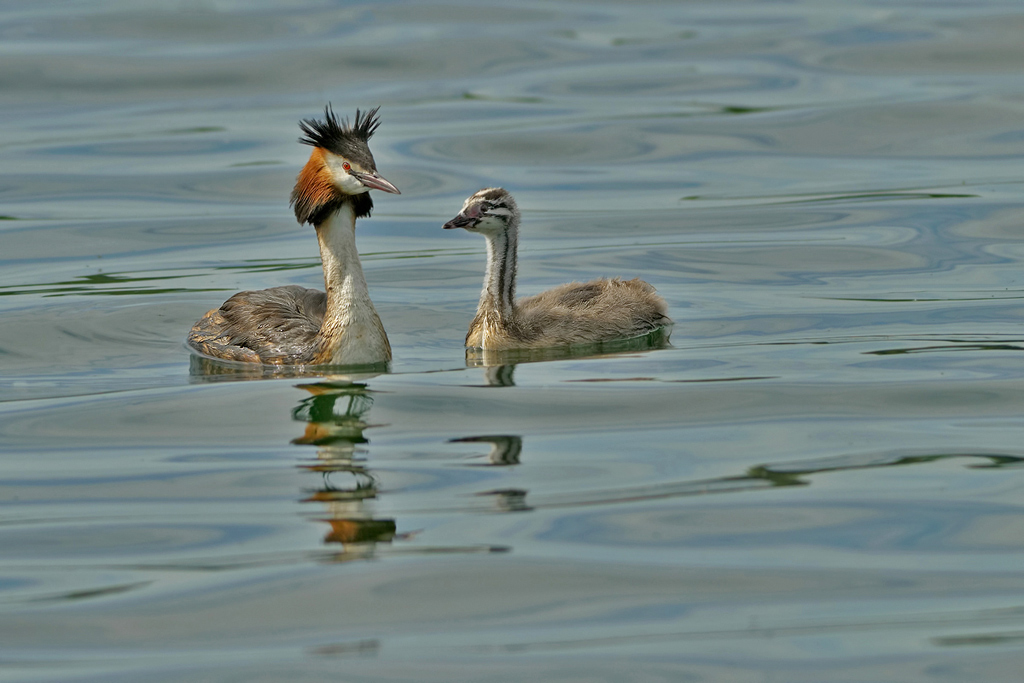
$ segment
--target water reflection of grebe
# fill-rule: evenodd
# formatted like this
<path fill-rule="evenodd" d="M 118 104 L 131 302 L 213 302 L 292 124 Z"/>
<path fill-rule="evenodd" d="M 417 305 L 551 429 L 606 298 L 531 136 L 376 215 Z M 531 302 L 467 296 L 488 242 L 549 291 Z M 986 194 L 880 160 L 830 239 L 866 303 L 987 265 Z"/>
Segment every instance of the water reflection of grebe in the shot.
<path fill-rule="evenodd" d="M 299 141 L 315 148 L 298 178 L 290 199 L 299 223 L 314 224 L 319 242 L 327 293 L 292 285 L 235 294 L 218 309 L 211 310 L 193 326 L 188 338 L 189 344 L 200 353 L 222 359 L 277 365 L 318 364 L 348 365 L 385 363 L 391 359 L 390 344 L 370 297 L 355 243 L 355 219 L 370 215 L 373 203 L 368 190 L 375 189 L 397 194 L 399 189 L 378 175 L 367 141 L 379 125 L 375 108 L 363 115 L 357 110 L 353 124 L 337 119 L 328 105 L 323 121 L 308 119 L 299 124 L 305 135 Z"/>
<path fill-rule="evenodd" d="M 487 239 L 488 259 L 485 281 L 476 316 L 471 323 L 465 342 L 467 347 L 487 349 L 513 349 L 544 348 L 595 343 L 642 336 L 670 324 L 666 303 L 649 284 L 641 280 L 599 279 L 584 283 L 564 284 L 532 297 L 515 300 L 518 231 L 520 213 L 511 195 L 502 188 L 487 188 L 468 198 L 459 214 L 443 226 L 447 229 L 461 228 L 484 235 Z"/>
<path fill-rule="evenodd" d="M 510 467 L 519 465 L 523 446 L 521 437 L 514 435 L 488 435 L 451 439 L 450 443 L 485 443 L 491 446 L 485 466 Z M 526 512 L 533 509 L 526 502 L 528 491 L 516 488 L 502 488 L 478 493 L 477 495 L 490 497 L 496 510 L 503 512 Z"/>
<path fill-rule="evenodd" d="M 522 450 L 522 437 L 510 435 L 489 435 L 485 436 L 466 437 L 451 439 L 450 443 L 485 443 L 490 445 L 491 449 L 488 455 L 488 465 L 497 466 L 510 466 L 520 464 L 520 458 Z"/>
<path fill-rule="evenodd" d="M 322 485 L 308 495 L 305 502 L 316 502 L 325 505 L 328 516 L 321 519 L 332 527 L 324 538 L 324 543 L 339 543 L 345 546 L 345 558 L 366 557 L 377 543 L 389 543 L 396 535 L 396 522 L 392 519 L 376 519 L 370 504 L 377 496 L 378 482 L 359 456 L 362 444 L 369 442 L 362 432 L 369 426 L 364 419 L 373 403 L 373 397 L 363 384 L 334 385 L 327 383 L 299 385 L 311 394 L 293 410 L 293 419 L 307 423 L 303 436 L 293 440 L 293 444 L 317 446 L 316 460 L 301 465 L 305 469 L 322 474 Z M 349 474 L 355 485 L 340 487 L 332 480 L 332 474 Z"/>

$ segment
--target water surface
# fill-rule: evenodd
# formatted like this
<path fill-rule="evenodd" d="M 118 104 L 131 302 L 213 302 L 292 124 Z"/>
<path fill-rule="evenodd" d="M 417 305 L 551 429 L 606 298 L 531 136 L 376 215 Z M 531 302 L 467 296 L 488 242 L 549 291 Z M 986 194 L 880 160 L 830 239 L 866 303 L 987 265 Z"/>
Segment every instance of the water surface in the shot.
<path fill-rule="evenodd" d="M 1021 331 L 1024 121 L 1024 15 L 1015 2 L 859 2 L 840 3 L 288 3 L 9 3 L 1 12 L 0 131 L 0 679 L 15 681 L 522 681 L 1017 681 L 1024 662 L 1024 335 Z M 296 225 L 286 198 L 309 149 L 296 143 L 298 119 L 317 115 L 328 100 L 340 112 L 381 105 L 383 124 L 372 142 L 378 168 L 403 194 L 381 195 L 357 234 L 370 289 L 395 351 L 390 373 L 260 377 L 202 366 L 182 342 L 193 321 L 237 290 L 323 282 L 312 230 Z M 575 356 L 467 358 L 461 345 L 483 278 L 484 242 L 440 227 L 477 188 L 504 185 L 523 208 L 519 293 L 529 295 L 561 282 L 604 275 L 641 276 L 659 289 L 676 321 L 669 343 L 594 350 Z"/>

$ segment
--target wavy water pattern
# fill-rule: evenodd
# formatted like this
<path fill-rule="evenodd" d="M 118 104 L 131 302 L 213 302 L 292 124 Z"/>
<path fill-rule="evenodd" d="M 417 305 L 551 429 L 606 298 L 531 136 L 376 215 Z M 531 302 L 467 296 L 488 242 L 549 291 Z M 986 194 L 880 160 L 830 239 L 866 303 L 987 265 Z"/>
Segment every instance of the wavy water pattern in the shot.
<path fill-rule="evenodd" d="M 1018 2 L 589 2 L 165 3 L 11 3 L 0 6 L 0 525 L 0 679 L 15 681 L 555 681 L 1018 682 L 1024 663 L 1024 287 L 1022 283 L 1024 16 Z M 263 368 L 193 356 L 183 341 L 193 321 L 236 291 L 285 285 L 324 286 L 313 229 L 297 225 L 287 199 L 309 149 L 296 143 L 299 119 L 318 115 L 328 101 L 343 115 L 380 104 L 383 123 L 371 142 L 378 168 L 403 194 L 380 195 L 356 234 L 371 294 L 395 351 L 390 367 Z M 675 325 L 648 336 L 598 345 L 524 352 L 466 352 L 462 343 L 480 293 L 486 247 L 476 235 L 440 229 L 472 191 L 506 186 L 522 208 L 518 294 L 601 276 L 643 277 L 666 298 Z"/>

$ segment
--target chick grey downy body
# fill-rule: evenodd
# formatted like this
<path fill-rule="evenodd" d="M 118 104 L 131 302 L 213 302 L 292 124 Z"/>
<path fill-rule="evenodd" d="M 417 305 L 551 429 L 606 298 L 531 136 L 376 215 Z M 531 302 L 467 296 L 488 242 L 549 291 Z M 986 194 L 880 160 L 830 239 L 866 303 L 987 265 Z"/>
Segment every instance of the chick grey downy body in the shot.
<path fill-rule="evenodd" d="M 651 285 L 639 279 L 604 278 L 582 283 L 566 283 L 532 297 L 515 300 L 518 234 L 520 214 L 512 195 L 502 188 L 486 188 L 469 197 L 458 215 L 443 226 L 447 229 L 460 228 L 483 235 L 487 239 L 488 257 L 486 274 L 476 316 L 471 323 L 465 342 L 467 347 L 496 350 L 542 348 L 603 342 L 640 336 L 670 324 L 666 304 Z"/>
<path fill-rule="evenodd" d="M 237 293 L 196 322 L 188 336 L 190 347 L 203 354 L 222 359 L 277 365 L 319 364 L 346 365 L 383 363 L 391 360 L 390 343 L 370 298 L 355 243 L 355 220 L 369 215 L 374 204 L 368 193 L 371 188 L 399 195 L 399 190 L 378 174 L 367 142 L 378 126 L 377 107 L 363 114 L 357 110 L 352 126 L 346 119 L 339 120 L 327 105 L 324 120 L 306 119 L 299 124 L 304 134 L 299 141 L 314 148 L 293 189 L 290 203 L 300 224 L 311 223 L 316 230 L 323 266 L 326 292 L 293 285 Z"/>

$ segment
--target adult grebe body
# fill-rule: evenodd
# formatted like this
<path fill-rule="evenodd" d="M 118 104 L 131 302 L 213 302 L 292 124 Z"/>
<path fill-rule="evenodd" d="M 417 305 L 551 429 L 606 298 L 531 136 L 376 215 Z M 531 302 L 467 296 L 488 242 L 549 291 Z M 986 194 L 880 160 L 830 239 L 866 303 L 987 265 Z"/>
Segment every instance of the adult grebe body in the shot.
<path fill-rule="evenodd" d="M 280 365 L 313 364 L 373 364 L 390 361 L 392 348 L 371 300 L 355 243 L 355 220 L 369 215 L 374 204 L 368 193 L 372 188 L 399 195 L 399 190 L 378 174 L 367 142 L 379 125 L 376 108 L 362 114 L 357 110 L 353 123 L 336 117 L 328 104 L 323 120 L 307 119 L 299 124 L 304 134 L 299 141 L 314 148 L 294 187 L 290 201 L 299 222 L 312 224 L 316 230 L 324 272 L 325 292 L 292 285 L 235 294 L 217 309 L 211 310 L 193 326 L 187 341 L 198 352 L 221 359 Z"/>

